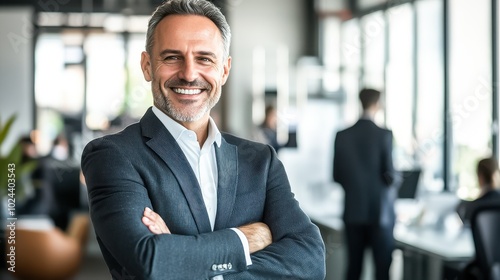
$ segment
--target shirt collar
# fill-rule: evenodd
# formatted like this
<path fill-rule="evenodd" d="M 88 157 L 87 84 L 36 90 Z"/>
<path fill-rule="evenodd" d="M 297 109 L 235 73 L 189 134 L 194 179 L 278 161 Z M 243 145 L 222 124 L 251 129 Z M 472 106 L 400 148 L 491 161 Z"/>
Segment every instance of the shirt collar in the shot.
<path fill-rule="evenodd" d="M 362 120 L 367 120 L 374 121 L 372 117 L 368 114 L 367 113 L 363 113 L 360 118 Z"/>
<path fill-rule="evenodd" d="M 176 141 L 178 141 L 183 133 L 188 130 L 183 126 L 171 118 L 155 106 L 153 106 L 152 109 L 153 113 L 155 114 L 165 127 L 169 131 Z M 216 125 L 214 120 L 210 116 L 209 120 L 209 124 L 208 135 L 206 141 L 211 144 L 215 142 L 219 148 L 221 144 L 221 134 Z"/>

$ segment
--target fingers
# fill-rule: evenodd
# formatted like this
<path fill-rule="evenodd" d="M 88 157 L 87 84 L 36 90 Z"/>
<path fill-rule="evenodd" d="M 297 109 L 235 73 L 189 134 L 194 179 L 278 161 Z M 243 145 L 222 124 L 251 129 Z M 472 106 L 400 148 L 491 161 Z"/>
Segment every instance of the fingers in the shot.
<path fill-rule="evenodd" d="M 146 217 L 143 216 L 142 220 L 143 224 L 145 224 L 150 231 L 151 233 L 156 234 L 160 234 L 162 233 L 160 228 L 152 221 Z"/>
<path fill-rule="evenodd" d="M 146 225 L 150 231 L 154 234 L 170 234 L 170 232 L 168 228 L 162 218 L 148 207 L 146 207 L 143 213 L 142 221 L 144 225 Z"/>
<path fill-rule="evenodd" d="M 265 223 L 258 222 L 238 227 L 238 228 L 246 237 L 249 245 L 249 249 L 250 253 L 253 253 L 263 249 L 272 243 L 272 236 L 271 232 L 269 228 Z"/>

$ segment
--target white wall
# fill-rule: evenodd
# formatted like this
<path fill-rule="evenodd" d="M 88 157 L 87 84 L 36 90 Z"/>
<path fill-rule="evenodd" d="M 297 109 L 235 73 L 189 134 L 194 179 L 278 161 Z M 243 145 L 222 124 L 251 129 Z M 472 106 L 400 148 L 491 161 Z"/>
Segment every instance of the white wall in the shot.
<path fill-rule="evenodd" d="M 255 47 L 264 47 L 269 55 L 266 59 L 269 65 L 266 71 L 266 84 L 270 87 L 276 86 L 275 65 L 276 54 L 272 52 L 280 45 L 288 45 L 291 71 L 298 58 L 304 54 L 307 44 L 312 42 L 306 42 L 306 13 L 305 4 L 307 0 L 233 0 L 228 2 L 227 12 L 228 20 L 232 30 L 232 44 L 231 48 L 232 68 L 227 86 L 224 87 L 223 92 L 227 99 L 227 121 L 230 132 L 247 137 L 251 126 L 252 58 L 252 53 Z M 295 85 L 291 79 L 290 86 Z"/>
<path fill-rule="evenodd" d="M 34 99 L 32 87 L 33 83 L 33 77 L 32 62 L 33 58 L 32 44 L 33 40 L 32 21 L 33 10 L 28 7 L 2 7 L 0 10 L 0 120 L 4 123 L 8 117 L 15 113 L 17 114 L 17 118 L 12 128 L 12 132 L 7 139 L 4 147 L 10 147 L 14 144 L 18 137 L 29 132 L 33 127 L 33 107 Z"/>

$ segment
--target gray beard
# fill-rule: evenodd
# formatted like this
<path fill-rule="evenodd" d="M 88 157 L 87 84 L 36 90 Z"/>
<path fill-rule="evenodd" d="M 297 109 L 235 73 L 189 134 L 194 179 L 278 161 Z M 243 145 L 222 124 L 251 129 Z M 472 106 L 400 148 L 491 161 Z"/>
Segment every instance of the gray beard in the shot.
<path fill-rule="evenodd" d="M 154 93 L 154 103 L 156 107 L 169 116 L 173 119 L 180 122 L 191 122 L 198 121 L 216 105 L 220 98 L 220 94 L 208 99 L 201 107 L 198 111 L 193 114 L 182 110 L 178 110 L 162 92 L 158 93 Z"/>

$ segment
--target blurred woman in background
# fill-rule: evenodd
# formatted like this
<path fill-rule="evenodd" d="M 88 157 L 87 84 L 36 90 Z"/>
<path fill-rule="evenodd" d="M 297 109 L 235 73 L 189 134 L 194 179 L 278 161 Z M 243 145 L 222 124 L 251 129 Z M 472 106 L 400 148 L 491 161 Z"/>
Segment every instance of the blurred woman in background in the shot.
<path fill-rule="evenodd" d="M 268 105 L 265 110 L 265 116 L 264 120 L 257 128 L 254 132 L 253 139 L 256 141 L 263 143 L 268 144 L 274 148 L 277 153 L 282 146 L 279 143 L 277 139 L 277 122 L 278 118 L 277 115 L 277 111 L 275 107 L 271 105 Z"/>
<path fill-rule="evenodd" d="M 466 224 L 470 223 L 471 214 L 480 206 L 494 204 L 500 204 L 500 190 L 498 190 L 498 185 L 499 169 L 497 160 L 492 157 L 482 159 L 478 162 L 476 171 L 480 192 L 479 197 L 472 201 L 461 201 L 457 207 L 457 212 L 465 225 Z"/>

